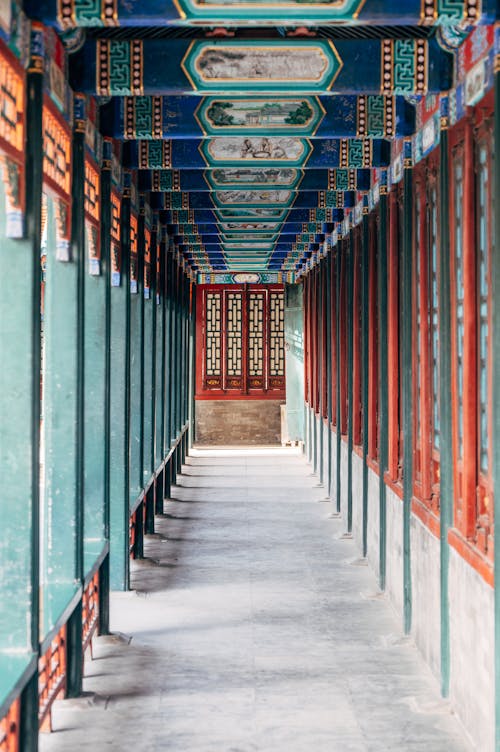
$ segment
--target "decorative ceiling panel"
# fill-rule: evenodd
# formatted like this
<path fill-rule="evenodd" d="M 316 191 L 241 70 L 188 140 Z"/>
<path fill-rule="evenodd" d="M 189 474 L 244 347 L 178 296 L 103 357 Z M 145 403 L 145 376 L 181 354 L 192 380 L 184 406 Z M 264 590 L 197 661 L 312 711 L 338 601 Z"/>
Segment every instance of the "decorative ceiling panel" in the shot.
<path fill-rule="evenodd" d="M 137 185 L 142 197 L 158 215 L 175 249 L 201 278 L 210 281 L 248 278 L 273 281 L 284 273 L 292 275 L 312 254 L 316 256 L 332 234 L 373 205 L 381 170 L 391 167 L 391 180 L 411 156 L 435 145 L 439 137 L 440 98 L 447 95 L 468 59 L 480 48 L 482 61 L 492 44 L 490 31 L 499 9 L 493 0 L 217 0 L 24 0 L 29 14 L 63 30 L 70 57 L 70 79 L 73 90 L 98 97 L 102 135 L 121 142 L 125 168 L 137 172 Z M 424 135 L 421 127 L 422 102 L 429 103 L 433 116 Z"/>

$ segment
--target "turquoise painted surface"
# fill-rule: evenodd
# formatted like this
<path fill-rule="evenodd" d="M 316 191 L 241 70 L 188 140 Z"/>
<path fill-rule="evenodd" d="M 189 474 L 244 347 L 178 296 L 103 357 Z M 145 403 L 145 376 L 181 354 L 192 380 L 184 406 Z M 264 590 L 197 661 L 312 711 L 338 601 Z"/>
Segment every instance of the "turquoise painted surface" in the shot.
<path fill-rule="evenodd" d="M 285 331 L 286 373 L 286 406 L 288 430 L 288 436 L 291 441 L 304 440 L 304 413 L 303 406 L 304 384 L 304 356 L 303 333 L 303 293 L 301 285 L 286 285 L 285 310 L 285 317 L 284 321 Z"/>
<path fill-rule="evenodd" d="M 74 595 L 77 571 L 76 550 L 77 486 L 77 464 L 76 441 L 77 407 L 77 264 L 56 261 L 55 211 L 52 199 L 47 197 L 47 233 L 42 245 L 47 253 L 44 316 L 44 346 L 42 375 L 43 385 L 43 405 L 42 444 L 44 495 L 41 507 L 41 561 L 40 572 L 42 588 L 43 636 L 52 627 Z"/>
<path fill-rule="evenodd" d="M 9 604 L 8 608 L 0 608 L 0 649 L 27 649 L 30 643 L 29 624 L 26 615 L 30 612 L 31 602 L 30 593 L 32 557 L 31 546 L 32 524 L 32 462 L 34 449 L 31 417 L 32 403 L 30 397 L 33 387 L 33 338 L 32 311 L 33 269 L 31 241 L 14 239 L 5 238 L 6 216 L 3 209 L 0 213 L 0 358 L 0 422 L 2 433 L 0 445 L 0 465 L 2 480 L 2 492 L 0 496 L 0 512 L 2 576 L 2 598 Z M 1 689 L 10 675 L 3 660 L 0 671 L 3 680 L 0 685 Z M 5 207 L 5 183 L 0 179 L 0 207 Z"/>

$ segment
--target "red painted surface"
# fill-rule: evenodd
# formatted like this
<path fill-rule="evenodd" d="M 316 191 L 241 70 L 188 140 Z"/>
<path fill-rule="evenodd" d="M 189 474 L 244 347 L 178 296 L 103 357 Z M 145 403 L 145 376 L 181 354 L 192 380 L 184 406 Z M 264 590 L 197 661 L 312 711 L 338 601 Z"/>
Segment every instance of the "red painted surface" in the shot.
<path fill-rule="evenodd" d="M 448 540 L 450 544 L 459 554 L 490 586 L 494 587 L 494 578 L 493 565 L 490 559 L 485 557 L 472 542 L 468 540 L 456 529 L 451 529 L 448 534 Z"/>
<path fill-rule="evenodd" d="M 327 318 L 328 314 L 326 304 L 326 288 L 328 281 L 326 278 L 326 263 L 322 262 L 322 271 L 320 281 L 320 305 L 322 326 L 321 329 L 321 340 L 320 345 L 321 351 L 321 355 L 323 366 L 320 381 L 320 411 L 323 419 L 327 419 L 327 353 L 326 349 L 327 341 Z"/>
<path fill-rule="evenodd" d="M 311 374 L 312 396 L 311 394 L 312 405 L 316 414 L 319 410 L 319 380 L 318 347 L 318 284 L 319 270 L 316 266 L 311 273 L 311 306 L 312 312 L 311 337 L 311 349 L 312 367 Z"/>
<path fill-rule="evenodd" d="M 330 313 L 332 325 L 331 326 L 331 358 L 332 362 L 331 373 L 332 426 L 337 426 L 337 313 L 338 315 L 336 293 L 337 279 L 338 252 L 335 252 L 332 257 L 330 285 L 331 285 L 331 309 Z"/>
<path fill-rule="evenodd" d="M 83 652 L 89 645 L 92 649 L 92 638 L 98 628 L 99 622 L 99 571 L 96 571 L 83 593 L 82 602 L 82 644 Z"/>
<path fill-rule="evenodd" d="M 457 274 L 456 261 L 456 240 L 452 232 L 452 364 L 453 448 L 455 495 L 455 547 L 473 563 L 477 560 L 470 555 L 469 548 L 473 549 L 490 563 L 493 559 L 493 535 L 492 531 L 493 497 L 491 470 L 485 476 L 480 469 L 480 439 L 479 425 L 480 411 L 478 388 L 479 361 L 478 342 L 479 310 L 477 240 L 478 227 L 476 223 L 479 208 L 476 204 L 477 162 L 477 144 L 484 140 L 488 149 L 489 192 L 492 188 L 492 136 L 491 129 L 492 101 L 491 94 L 450 132 L 451 163 L 450 176 L 453 191 L 453 162 L 460 159 L 464 170 L 464 199 L 462 208 L 451 205 L 451 226 L 454 226 L 456 212 L 461 212 L 463 223 L 464 313 L 463 420 L 463 449 L 461 458 L 459 450 L 459 410 L 457 360 L 457 302 L 454 283 Z M 489 395 L 488 433 L 490 437 L 490 454 L 492 424 L 491 407 L 492 403 L 491 386 L 491 340 L 490 336 L 487 368 Z M 490 229 L 491 225 L 491 193 L 486 208 Z M 488 268 L 491 269 L 491 233 L 489 232 L 488 254 L 489 258 Z M 489 306 L 488 315 L 488 328 L 491 333 L 491 311 Z M 461 538 L 467 542 L 467 546 L 457 543 Z"/>
<path fill-rule="evenodd" d="M 41 731 L 52 731 L 51 710 L 53 702 L 58 698 L 64 696 L 66 688 L 66 625 L 63 625 L 52 641 L 46 653 L 39 658 L 39 726 Z"/>
<path fill-rule="evenodd" d="M 346 293 L 347 283 L 346 262 L 345 255 L 347 251 L 347 241 L 341 241 L 339 253 L 341 254 L 340 307 L 339 315 L 340 315 L 340 385 L 340 430 L 342 435 L 347 435 L 347 297 Z"/>
<path fill-rule="evenodd" d="M 437 514 L 439 510 L 439 454 L 434 447 L 434 429 L 433 414 L 434 408 L 431 318 L 432 314 L 431 245 L 431 192 L 438 187 L 439 150 L 437 149 L 415 169 L 414 196 L 420 211 L 415 213 L 415 221 L 419 220 L 419 232 L 413 234 L 414 245 L 413 254 L 414 265 L 413 272 L 413 330 L 415 334 L 413 353 L 413 383 L 414 405 L 418 406 L 418 414 L 414 420 L 414 493 L 417 499 L 425 504 Z M 436 239 L 437 245 L 437 256 L 436 265 L 439 270 L 439 234 Z M 420 270 L 420 285 L 417 285 L 417 263 Z M 417 315 L 420 320 L 420 332 L 418 332 Z M 437 205 L 439 205 L 439 195 L 437 191 Z"/>
<path fill-rule="evenodd" d="M 377 255 L 378 251 L 377 240 L 377 225 L 374 213 L 370 217 L 369 236 L 370 240 L 369 257 L 369 290 L 368 313 L 369 338 L 368 351 L 369 362 L 368 367 L 368 458 L 377 462 L 379 455 L 379 435 L 380 431 L 379 410 L 379 342 L 378 299 L 378 278 Z"/>
<path fill-rule="evenodd" d="M 285 399 L 285 376 L 271 375 L 270 368 L 269 342 L 270 338 L 269 315 L 271 296 L 284 293 L 284 285 L 198 285 L 196 289 L 196 383 L 195 400 L 208 399 Z M 228 375 L 227 368 L 226 336 L 227 330 L 227 309 L 226 305 L 227 295 L 239 292 L 242 296 L 242 364 L 241 373 L 237 375 Z M 221 369 L 219 375 L 207 377 L 206 368 L 206 295 L 210 292 L 221 294 Z M 262 375 L 255 376 L 249 375 L 248 342 L 248 317 L 249 293 L 255 293 L 262 296 L 264 329 L 263 334 L 263 355 L 264 367 Z"/>
<path fill-rule="evenodd" d="M 353 287 L 353 403 L 353 444 L 359 446 L 362 444 L 362 428 L 363 410 L 361 388 L 362 379 L 361 376 L 362 368 L 361 337 L 361 290 L 362 280 L 361 257 L 361 227 L 359 226 L 354 229 L 353 236 L 354 241 L 352 249 L 354 266 Z"/>
<path fill-rule="evenodd" d="M 304 342 L 304 401 L 310 406 L 310 343 L 309 345 L 310 337 L 309 332 L 311 317 L 309 303 L 309 277 L 305 277 L 303 281 L 303 320 Z"/>
<path fill-rule="evenodd" d="M 16 698 L 10 707 L 6 715 L 0 719 L 0 752 L 20 752 L 20 699 Z"/>
<path fill-rule="evenodd" d="M 399 208 L 396 190 L 389 195 L 389 238 L 388 261 L 388 428 L 389 432 L 388 443 L 388 468 L 389 476 L 393 482 L 398 482 L 401 478 L 401 470 L 400 457 L 401 453 L 400 442 L 400 351 L 399 343 L 400 333 L 399 323 L 400 319 L 399 264 Z"/>

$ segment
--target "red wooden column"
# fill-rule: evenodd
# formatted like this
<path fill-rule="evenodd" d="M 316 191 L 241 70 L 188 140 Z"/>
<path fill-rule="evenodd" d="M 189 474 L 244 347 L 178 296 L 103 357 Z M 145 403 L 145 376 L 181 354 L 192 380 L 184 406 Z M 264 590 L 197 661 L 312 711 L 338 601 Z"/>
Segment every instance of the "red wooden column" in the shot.
<path fill-rule="evenodd" d="M 353 233 L 353 263 L 354 267 L 353 272 L 354 276 L 353 285 L 353 402 L 352 409 L 353 431 L 353 444 L 359 447 L 362 443 L 362 417 L 363 411 L 361 387 L 362 383 L 362 366 L 361 359 L 362 355 L 361 350 L 362 341 L 361 332 L 361 283 L 362 279 L 361 258 L 361 245 L 362 241 L 361 226 L 357 226 Z"/>
<path fill-rule="evenodd" d="M 463 513 L 459 525 L 466 538 L 474 536 L 475 520 L 475 504 L 469 502 L 476 498 L 476 458 L 477 428 L 475 402 L 469 396 L 477 394 L 476 343 L 476 260 L 474 201 L 475 182 L 474 177 L 474 149 L 472 135 L 472 125 L 469 121 L 465 130 L 464 149 L 464 189 L 463 220 L 463 260 L 465 272 L 464 277 L 464 350 L 463 389 L 463 429 L 464 433 L 463 452 L 462 497 L 464 501 Z"/>
<path fill-rule="evenodd" d="M 398 225 L 398 205 L 396 192 L 394 189 L 389 196 L 389 255 L 388 262 L 388 421 L 389 435 L 388 458 L 388 470 L 389 478 L 394 482 L 398 482 L 399 472 L 399 425 L 400 407 L 399 403 L 400 395 L 399 372 L 399 248 Z"/>
<path fill-rule="evenodd" d="M 378 317 L 378 277 L 377 248 L 377 226 L 375 217 L 373 213 L 370 217 L 369 235 L 370 239 L 369 258 L 369 300 L 368 304 L 369 330 L 369 373 L 368 396 L 368 456 L 370 460 L 378 461 L 379 410 L 378 392 L 379 388 L 379 335 L 378 328 L 379 324 Z"/>

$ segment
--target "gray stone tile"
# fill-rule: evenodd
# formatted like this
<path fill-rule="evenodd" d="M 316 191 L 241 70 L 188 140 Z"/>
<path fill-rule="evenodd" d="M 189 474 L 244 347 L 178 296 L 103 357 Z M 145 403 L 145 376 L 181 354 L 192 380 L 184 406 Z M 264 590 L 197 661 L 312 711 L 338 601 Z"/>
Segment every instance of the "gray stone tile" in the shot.
<path fill-rule="evenodd" d="M 156 525 L 156 534 L 145 538 L 146 561 L 133 563 L 132 584 L 138 591 L 111 595 L 111 636 L 95 638 L 93 661 L 86 660 L 85 697 L 55 703 L 53 715 L 55 732 L 41 737 L 40 752 L 123 752 L 128 749 L 146 752 L 422 752 L 470 752 L 458 722 L 440 700 L 436 684 L 411 641 L 400 641 L 400 625 L 385 597 L 376 597 L 376 580 L 360 559 L 352 540 L 342 540 L 343 521 L 328 519 L 332 505 L 316 503 L 326 495 L 302 456 L 292 450 L 220 452 L 205 449 L 190 457 Z"/>

